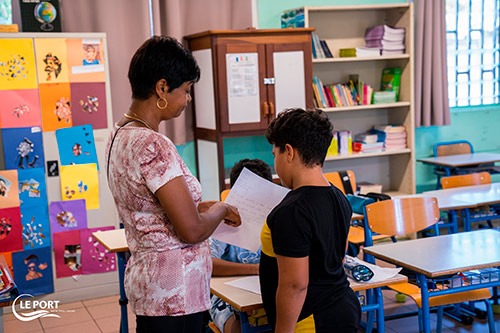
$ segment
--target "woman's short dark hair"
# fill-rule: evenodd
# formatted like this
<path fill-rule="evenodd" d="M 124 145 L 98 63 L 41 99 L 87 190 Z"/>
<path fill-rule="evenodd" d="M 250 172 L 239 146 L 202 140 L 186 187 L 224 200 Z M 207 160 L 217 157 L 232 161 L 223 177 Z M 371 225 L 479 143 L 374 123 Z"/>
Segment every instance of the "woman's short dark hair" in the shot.
<path fill-rule="evenodd" d="M 235 163 L 231 170 L 230 175 L 230 186 L 232 187 L 236 181 L 242 171 L 245 167 L 250 170 L 250 171 L 267 180 L 272 181 L 272 172 L 270 166 L 263 161 L 259 159 L 243 159 Z"/>
<path fill-rule="evenodd" d="M 175 38 L 164 36 L 154 36 L 144 42 L 135 53 L 131 60 L 128 75 L 132 91 L 132 98 L 145 100 L 155 93 L 155 86 L 158 81 L 162 79 L 166 80 L 169 88 L 169 92 L 177 88 L 185 82 L 197 82 L 200 77 L 200 70 L 196 61 L 189 50 L 185 49 Z"/>
<path fill-rule="evenodd" d="M 296 149 L 305 166 L 311 167 L 315 165 L 323 165 L 327 152 L 333 136 L 333 126 L 325 112 L 321 110 L 306 110 L 299 108 L 287 109 L 280 113 L 269 125 L 265 133 L 266 138 L 269 143 L 279 148 L 281 153 L 285 151 L 285 145 L 289 144 Z"/>

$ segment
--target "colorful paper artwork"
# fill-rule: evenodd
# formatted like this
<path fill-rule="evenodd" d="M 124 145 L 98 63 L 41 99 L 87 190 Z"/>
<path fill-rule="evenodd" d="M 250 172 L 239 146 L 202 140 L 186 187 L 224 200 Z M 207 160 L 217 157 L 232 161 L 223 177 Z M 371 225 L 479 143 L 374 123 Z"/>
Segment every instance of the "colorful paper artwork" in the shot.
<path fill-rule="evenodd" d="M 12 277 L 14 277 L 14 274 L 12 260 L 12 252 L 0 252 L 0 257 L 2 257 L 3 257 L 8 267 Z M 0 259 L 1 262 L 1 258 Z"/>
<path fill-rule="evenodd" d="M 87 214 L 85 200 L 79 199 L 80 200 L 75 200 L 51 202 L 49 206 L 50 223 L 52 234 L 59 232 L 82 229 L 87 229 Z"/>
<path fill-rule="evenodd" d="M 19 207 L 20 205 L 19 195 L 18 188 L 18 170 L 0 170 L 0 208 Z"/>
<path fill-rule="evenodd" d="M 82 164 L 95 163 L 98 167 L 98 162 L 94 139 L 93 130 L 91 125 L 83 125 L 79 126 L 74 126 L 70 128 L 56 130 L 56 136 L 60 158 L 61 164 L 63 166 L 67 165 Z"/>
<path fill-rule="evenodd" d="M 22 205 L 29 206 L 34 206 L 38 207 L 43 206 L 47 206 L 47 190 L 45 177 L 45 173 L 43 168 L 34 168 L 30 169 L 18 169 L 18 180 L 19 198 Z"/>
<path fill-rule="evenodd" d="M 116 270 L 116 254 L 111 253 L 92 236 L 93 232 L 109 230 L 113 230 L 115 228 L 111 226 L 109 227 L 105 227 L 86 229 L 80 231 L 82 252 L 82 273 L 85 274 L 102 273 Z"/>
<path fill-rule="evenodd" d="M 47 83 L 56 83 L 69 82 L 69 76 L 68 72 L 69 70 L 67 58 L 66 43 L 64 38 L 40 38 L 35 40 L 36 64 L 38 76 L 38 81 L 40 84 Z"/>
<path fill-rule="evenodd" d="M 37 89 L 37 83 L 33 43 L 32 39 L 12 39 L 2 38 L 0 41 L 0 90 Z"/>
<path fill-rule="evenodd" d="M 41 248 L 12 253 L 12 259 L 15 281 L 18 287 L 21 292 L 33 295 L 40 295 L 54 292 L 53 271 L 52 266 L 51 247 L 43 247 Z"/>
<path fill-rule="evenodd" d="M 2 101 L 2 105 L 0 109 L 1 127 L 6 128 L 13 128 L 26 127 L 41 126 L 41 117 L 38 90 L 36 89 L 26 89 L 22 90 L 0 90 L 0 101 Z"/>
<path fill-rule="evenodd" d="M 63 201 L 81 199 L 85 199 L 87 209 L 99 209 L 99 193 L 98 174 L 96 164 L 92 163 L 93 164 L 87 164 L 63 166 L 60 167 L 61 196 Z"/>
<path fill-rule="evenodd" d="M 53 235 L 53 244 L 55 257 L 56 273 L 56 277 L 59 278 L 82 274 L 81 259 L 81 249 L 80 230 L 70 231 L 55 233 Z"/>
<path fill-rule="evenodd" d="M 51 131 L 61 128 L 72 127 L 72 121 L 71 100 L 70 83 L 53 83 L 51 84 L 41 84 L 39 88 L 42 114 L 42 127 L 44 132 Z"/>
<path fill-rule="evenodd" d="M 21 209 L 22 236 L 24 249 L 30 249 L 50 246 L 51 242 L 50 234 L 49 219 L 47 205 L 39 206 L 27 206 L 21 205 L 20 211 Z"/>
<path fill-rule="evenodd" d="M 69 78 L 70 82 L 105 82 L 105 77 L 104 57 L 103 48 L 103 43 L 101 39 L 72 39 L 66 39 L 70 71 Z"/>
<path fill-rule="evenodd" d="M 45 163 L 44 161 L 43 142 L 42 135 L 40 127 L 28 127 L 24 128 L 15 128 L 3 129 L 1 130 L 4 152 L 5 169 L 16 169 L 43 168 Z"/>
<path fill-rule="evenodd" d="M 73 126 L 80 125 L 91 124 L 94 129 L 103 129 L 107 128 L 107 112 L 106 99 L 105 82 L 98 82 L 96 83 L 71 83 L 71 96 L 72 114 Z"/>
<path fill-rule="evenodd" d="M 0 248 L 3 252 L 7 252 L 18 251 L 23 249 L 22 238 L 22 227 L 21 222 L 20 211 L 19 207 L 13 207 L 11 208 L 6 208 L 0 209 Z"/>

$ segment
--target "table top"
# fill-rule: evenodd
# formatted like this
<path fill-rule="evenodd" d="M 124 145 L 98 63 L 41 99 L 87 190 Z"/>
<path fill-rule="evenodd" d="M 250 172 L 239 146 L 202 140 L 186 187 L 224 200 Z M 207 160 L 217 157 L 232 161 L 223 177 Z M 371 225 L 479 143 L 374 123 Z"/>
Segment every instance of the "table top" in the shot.
<path fill-rule="evenodd" d="M 417 159 L 417 161 L 429 164 L 451 167 L 461 167 L 480 164 L 489 163 L 500 161 L 500 154 L 496 153 L 474 153 L 472 154 L 462 154 L 422 158 Z"/>
<path fill-rule="evenodd" d="M 232 276 L 230 277 L 212 277 L 210 284 L 211 292 L 233 306 L 237 311 L 249 311 L 262 308 L 262 302 L 261 295 L 236 287 L 227 284 L 225 283 L 244 277 L 242 276 Z M 407 281 L 407 277 L 398 273 L 397 275 L 389 279 L 383 281 L 372 283 L 373 282 L 360 283 L 350 280 L 351 287 L 354 291 L 358 291 L 380 287 L 405 282 Z"/>
<path fill-rule="evenodd" d="M 108 251 L 113 252 L 123 252 L 128 251 L 128 245 L 126 240 L 125 233 L 124 229 L 113 229 L 115 230 L 97 231 L 92 234 L 100 244 L 102 244 Z"/>
<path fill-rule="evenodd" d="M 493 183 L 489 184 L 467 186 L 423 192 L 422 194 L 426 196 L 433 196 L 438 198 L 438 205 L 445 202 L 449 204 L 453 202 L 466 202 L 470 204 L 469 208 L 474 206 L 498 203 L 500 203 L 500 183 Z"/>
<path fill-rule="evenodd" d="M 447 193 L 441 193 L 434 194 L 430 192 L 422 192 L 424 193 L 409 195 L 402 195 L 393 198 L 407 198 L 430 197 L 435 197 L 438 202 L 438 208 L 443 211 L 452 210 L 456 210 L 476 207 L 477 205 L 476 203 L 466 200 L 460 200 L 452 196 L 448 196 Z"/>
<path fill-rule="evenodd" d="M 403 267 L 432 278 L 477 269 L 500 266 L 500 230 L 488 229 L 440 236 L 416 239 L 381 245 L 377 245 L 364 248 L 364 252 L 372 255 L 387 262 Z"/>

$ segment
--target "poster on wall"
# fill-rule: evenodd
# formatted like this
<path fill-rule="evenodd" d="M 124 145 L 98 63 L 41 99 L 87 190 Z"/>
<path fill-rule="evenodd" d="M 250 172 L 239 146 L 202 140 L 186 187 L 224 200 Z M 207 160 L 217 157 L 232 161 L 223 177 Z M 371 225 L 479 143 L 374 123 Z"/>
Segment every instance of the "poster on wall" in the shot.
<path fill-rule="evenodd" d="M 14 128 L 2 129 L 1 133 L 4 152 L 4 160 L 6 169 L 19 169 L 40 168 L 44 168 L 45 161 L 44 163 L 43 141 L 40 127 L 28 127 L 24 128 Z"/>
<path fill-rule="evenodd" d="M 52 266 L 51 247 L 44 247 L 42 248 L 12 253 L 12 261 L 15 281 L 20 291 L 35 296 L 54 292 L 53 271 Z"/>
<path fill-rule="evenodd" d="M 2 101 L 2 105 L 0 109 L 0 123 L 2 128 L 16 128 L 41 126 L 41 118 L 38 89 L 23 89 L 19 90 L 0 90 L 0 100 Z"/>
<path fill-rule="evenodd" d="M 23 250 L 22 235 L 22 229 L 20 211 L 20 207 L 12 207 L 10 208 L 6 208 L 0 209 L 0 250 L 7 252 L 18 251 Z"/>
<path fill-rule="evenodd" d="M 92 233 L 99 231 L 111 230 L 115 227 L 100 227 L 98 228 L 94 228 L 82 230 L 80 231 L 82 251 L 82 270 L 83 274 L 103 273 L 117 270 L 116 269 L 116 253 L 111 253 L 92 236 Z"/>
<path fill-rule="evenodd" d="M 90 164 L 60 166 L 61 194 L 63 201 L 81 199 L 85 199 L 87 209 L 99 209 L 99 192 L 98 173 L 96 164 Z"/>
<path fill-rule="evenodd" d="M 80 230 L 71 231 L 55 233 L 53 236 L 53 243 L 57 278 L 67 277 L 75 275 L 79 275 L 82 273 L 81 260 L 81 249 Z"/>
<path fill-rule="evenodd" d="M 70 128 L 56 130 L 56 137 L 61 164 L 63 166 L 81 164 L 95 163 L 98 169 L 98 162 L 94 139 L 93 130 L 91 125 L 84 125 L 80 126 L 74 126 Z"/>
<path fill-rule="evenodd" d="M 59 0 L 46 0 L 42 1 L 38 0 L 19 0 L 22 29 L 23 32 L 61 32 L 61 20 L 59 6 Z"/>
<path fill-rule="evenodd" d="M 53 234 L 59 232 L 84 229 L 87 228 L 87 213 L 84 199 L 79 199 L 77 200 L 59 201 L 50 203 L 49 208 L 51 230 Z"/>
<path fill-rule="evenodd" d="M 20 207 L 20 202 L 18 188 L 18 170 L 0 170 L 0 208 L 16 207 Z"/>
<path fill-rule="evenodd" d="M 38 88 L 36 73 L 34 53 L 33 40 L 30 38 L 16 38 L 7 39 L 0 39 L 0 90 L 34 89 Z"/>
<path fill-rule="evenodd" d="M 27 206 L 21 205 L 20 210 L 21 211 L 22 235 L 24 250 L 50 246 L 51 245 L 50 228 L 48 210 L 46 205 L 40 206 Z"/>
<path fill-rule="evenodd" d="M 38 207 L 43 206 L 47 207 L 47 188 L 45 178 L 45 172 L 43 168 L 32 168 L 30 169 L 19 169 L 18 172 L 19 196 L 20 202 L 21 200 L 21 205 L 28 206 Z"/>

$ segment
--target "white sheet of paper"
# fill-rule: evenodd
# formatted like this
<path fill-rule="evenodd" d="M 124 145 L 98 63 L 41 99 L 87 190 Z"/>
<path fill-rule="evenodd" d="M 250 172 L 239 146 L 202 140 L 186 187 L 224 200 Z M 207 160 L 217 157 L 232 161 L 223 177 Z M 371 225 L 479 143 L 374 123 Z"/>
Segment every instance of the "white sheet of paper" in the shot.
<path fill-rule="evenodd" d="M 261 246 L 260 239 L 260 235 L 262 227 L 267 216 L 271 211 L 285 196 L 290 190 L 273 183 L 263 178 L 244 168 L 228 195 L 225 202 L 233 205 L 238 208 L 242 221 L 241 225 L 235 228 L 222 223 L 218 227 L 214 232 L 212 237 L 226 243 L 231 244 L 256 252 Z"/>
<path fill-rule="evenodd" d="M 253 275 L 255 276 L 249 276 L 227 282 L 225 282 L 225 284 L 255 293 L 260 295 L 261 293 L 260 287 L 259 276 L 257 275 Z"/>

